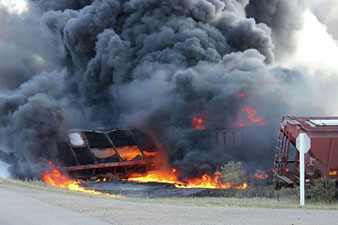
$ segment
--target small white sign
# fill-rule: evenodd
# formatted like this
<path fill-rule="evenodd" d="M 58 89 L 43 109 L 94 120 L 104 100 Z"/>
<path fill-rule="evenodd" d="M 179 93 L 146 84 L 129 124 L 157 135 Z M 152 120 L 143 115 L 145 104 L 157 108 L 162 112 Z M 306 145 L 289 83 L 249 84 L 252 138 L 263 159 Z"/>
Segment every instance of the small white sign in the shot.
<path fill-rule="evenodd" d="M 296 139 L 296 146 L 297 150 L 303 153 L 307 153 L 308 151 L 311 147 L 311 140 L 309 136 L 305 133 L 300 133 Z"/>

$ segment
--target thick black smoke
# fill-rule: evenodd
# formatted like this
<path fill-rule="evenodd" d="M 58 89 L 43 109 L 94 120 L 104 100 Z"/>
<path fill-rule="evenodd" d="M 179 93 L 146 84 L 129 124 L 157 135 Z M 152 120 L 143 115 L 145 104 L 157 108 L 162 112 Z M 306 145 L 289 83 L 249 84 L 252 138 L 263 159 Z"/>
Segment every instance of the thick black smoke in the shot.
<path fill-rule="evenodd" d="M 279 54 L 286 54 L 292 52 L 295 47 L 294 44 L 295 43 L 294 36 L 295 31 L 302 29 L 302 20 L 301 16 L 303 9 L 299 0 L 250 0 L 250 4 L 246 8 L 247 16 L 255 18 L 257 23 L 263 23 L 269 26 L 272 30 L 272 38 L 274 42 L 275 46 L 275 51 Z"/>
<path fill-rule="evenodd" d="M 0 67 L 0 143 L 20 156 L 20 173 L 34 176 L 38 175 L 47 158 L 53 157 L 56 153 L 56 145 L 63 137 L 65 130 L 78 127 L 136 127 L 148 133 L 168 152 L 170 163 L 178 167 L 186 177 L 210 171 L 228 160 L 236 158 L 228 152 L 220 153 L 216 147 L 197 144 L 198 140 L 192 133 L 192 121 L 194 116 L 206 117 L 205 126 L 211 129 L 232 127 L 242 108 L 249 105 L 254 108 L 273 125 L 278 124 L 281 115 L 291 109 L 282 95 L 290 79 L 300 79 L 302 75 L 281 69 L 269 70 L 268 65 L 274 62 L 274 45 L 271 32 L 277 37 L 285 30 L 295 26 L 289 15 L 294 15 L 292 8 L 279 1 L 278 9 L 264 15 L 260 13 L 261 7 L 271 9 L 269 0 L 260 4 L 243 0 L 107 0 L 79 1 L 32 1 L 28 12 L 21 15 L 10 15 L 2 7 L 0 16 L 4 13 L 10 22 L 1 26 L 5 28 L 0 41 L 0 57 L 12 59 Z M 252 147 L 251 151 L 258 151 L 246 162 L 255 164 L 264 163 L 270 165 L 272 161 L 261 160 L 271 151 L 270 142 Z M 242 92 L 246 97 L 240 100 L 237 95 Z M 274 140 L 274 134 L 269 134 L 266 139 Z"/>

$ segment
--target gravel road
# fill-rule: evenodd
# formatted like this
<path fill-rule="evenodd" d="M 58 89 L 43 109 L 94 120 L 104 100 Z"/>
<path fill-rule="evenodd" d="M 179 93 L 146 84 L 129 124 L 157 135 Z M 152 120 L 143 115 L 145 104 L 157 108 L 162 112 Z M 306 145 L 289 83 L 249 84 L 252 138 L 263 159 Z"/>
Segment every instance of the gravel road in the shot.
<path fill-rule="evenodd" d="M 283 209 L 243 208 L 228 207 L 171 205 L 150 203 L 140 201 L 136 202 L 129 200 L 110 199 L 99 197 L 95 197 L 59 192 L 20 187 L 6 184 L 0 184 L 0 225 L 22 225 L 48 225 L 52 224 L 58 225 L 79 224 L 84 225 L 91 224 L 99 225 L 103 224 L 140 225 L 175 224 L 186 225 L 190 224 L 199 225 L 214 225 L 218 224 L 235 225 L 262 225 L 266 224 L 283 225 L 334 225 L 338 224 L 338 212 L 331 210 L 317 210 Z"/>

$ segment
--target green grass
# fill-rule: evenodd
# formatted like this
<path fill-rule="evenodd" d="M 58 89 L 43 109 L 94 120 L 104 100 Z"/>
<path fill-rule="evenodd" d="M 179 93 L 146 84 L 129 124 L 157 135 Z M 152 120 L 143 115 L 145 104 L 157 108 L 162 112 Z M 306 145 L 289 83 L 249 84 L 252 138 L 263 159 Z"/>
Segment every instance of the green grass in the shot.
<path fill-rule="evenodd" d="M 118 200 L 143 203 L 145 203 L 175 205 L 204 206 L 227 207 L 265 208 L 284 209 L 307 209 L 318 210 L 316 209 L 325 210 L 338 210 L 338 202 L 336 201 L 330 204 L 313 201 L 307 201 L 305 207 L 299 206 L 297 189 L 281 189 L 280 193 L 279 202 L 276 197 L 247 197 L 250 193 L 249 189 L 245 190 L 231 190 L 237 193 L 235 197 L 225 197 L 221 194 L 216 197 L 191 197 L 169 198 L 162 198 L 148 199 L 127 197 L 115 198 L 104 196 L 93 195 L 84 193 L 71 191 L 64 189 L 50 187 L 38 180 L 30 180 L 24 181 L 20 180 L 6 179 L 0 177 L 0 185 L 7 185 L 53 192 L 75 195 L 90 198 L 103 198 L 109 200 Z M 271 187 L 264 187 L 269 196 L 271 193 Z"/>

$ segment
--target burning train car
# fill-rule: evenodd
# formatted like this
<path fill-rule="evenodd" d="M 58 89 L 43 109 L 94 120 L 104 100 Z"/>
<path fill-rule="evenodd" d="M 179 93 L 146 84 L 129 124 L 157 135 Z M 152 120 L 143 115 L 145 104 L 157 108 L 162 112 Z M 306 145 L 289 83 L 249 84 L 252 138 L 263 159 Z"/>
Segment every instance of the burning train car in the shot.
<path fill-rule="evenodd" d="M 67 133 L 67 139 L 62 143 L 58 143 L 58 153 L 56 158 L 49 159 L 51 163 L 59 166 L 61 170 L 65 172 L 73 178 L 78 179 L 90 180 L 102 178 L 109 178 L 122 177 L 130 173 L 143 173 L 147 171 L 156 169 L 157 165 L 156 157 L 158 156 L 158 152 L 155 143 L 146 135 L 140 131 L 136 130 L 118 129 L 110 130 L 72 130 Z M 12 165 L 11 169 L 14 176 L 20 177 L 20 174 L 16 173 L 16 169 L 18 158 L 14 153 L 8 153 L 0 150 L 0 160 Z"/>
<path fill-rule="evenodd" d="M 117 176 L 122 177 L 128 173 L 143 172 L 155 169 L 157 165 L 155 160 L 158 153 L 154 143 L 151 139 L 139 131 L 135 130 L 114 129 L 112 130 L 73 130 L 68 133 L 68 142 L 59 146 L 59 155 L 58 160 L 63 168 L 71 177 L 81 179 L 89 179 L 108 178 Z"/>
<path fill-rule="evenodd" d="M 58 144 L 57 153 L 57 157 L 48 159 L 53 165 L 57 165 L 64 172 L 74 179 L 87 180 L 95 180 L 104 178 L 108 178 L 128 179 L 134 175 L 142 176 L 149 172 L 158 170 L 160 165 L 167 164 L 163 161 L 167 157 L 162 157 L 166 153 L 160 152 L 158 147 L 152 139 L 139 130 L 117 129 L 105 130 L 101 129 L 89 130 L 82 130 L 76 129 L 67 132 L 65 141 Z M 250 127 L 240 127 L 217 129 L 191 129 L 191 136 L 195 141 L 195 147 L 202 147 L 207 150 L 214 149 L 214 153 L 221 157 L 230 161 L 243 161 L 248 162 L 252 159 L 260 159 L 267 161 L 266 159 L 261 157 L 262 151 L 270 150 L 272 146 L 259 146 L 254 143 L 264 143 L 265 133 L 271 133 L 271 126 L 252 126 Z M 15 173 L 16 169 L 17 156 L 13 153 L 9 153 L 0 151 L 0 160 L 4 161 L 12 165 L 13 175 L 20 178 L 20 174 Z M 178 151 L 171 160 L 180 160 L 185 151 Z M 252 146 L 260 147 L 259 152 Z M 175 167 L 167 169 L 169 173 Z M 257 136 L 253 136 L 253 134 L 262 134 Z"/>
<path fill-rule="evenodd" d="M 299 153 L 296 147 L 296 138 L 301 133 L 305 133 L 311 138 L 311 148 L 305 155 L 305 176 L 306 182 L 312 182 L 322 177 L 330 179 L 338 180 L 338 117 L 301 117 L 285 116 L 280 124 L 278 139 L 275 153 L 274 174 L 274 178 L 275 186 L 277 189 L 283 186 L 299 186 Z"/>

